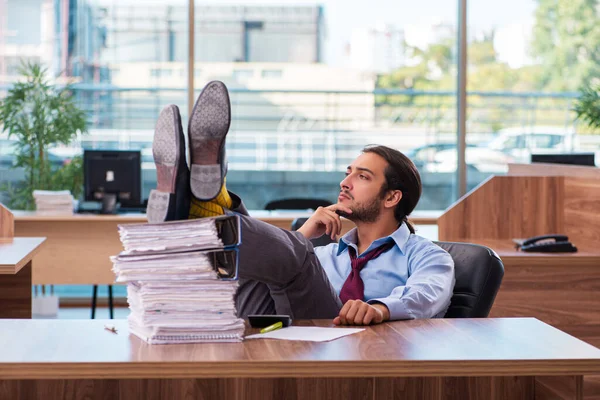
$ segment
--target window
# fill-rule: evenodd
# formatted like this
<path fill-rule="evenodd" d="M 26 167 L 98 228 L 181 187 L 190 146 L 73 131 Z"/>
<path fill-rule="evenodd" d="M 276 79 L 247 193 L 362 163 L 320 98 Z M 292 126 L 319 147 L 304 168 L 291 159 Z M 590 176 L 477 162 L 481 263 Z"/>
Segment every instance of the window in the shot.
<path fill-rule="evenodd" d="M 281 70 L 263 70 L 261 74 L 263 78 L 271 79 L 280 78 L 281 78 L 283 74 L 283 71 Z"/>
<path fill-rule="evenodd" d="M 587 87 L 600 73 L 600 65 L 597 61 L 597 50 L 600 43 L 600 17 L 596 2 L 580 2 L 576 4 L 566 0 L 545 1 L 531 0 L 508 0 L 501 3 L 489 0 L 469 2 L 468 91 L 468 140 L 484 143 L 494 136 L 494 132 L 511 132 L 516 136 L 507 138 L 503 149 L 494 147 L 493 150 L 508 151 L 514 162 L 529 162 L 531 152 L 539 150 L 543 152 L 551 149 L 570 152 L 599 150 L 600 146 L 597 134 L 575 119 L 573 103 L 581 87 Z M 468 180 L 474 184 L 481 182 L 491 174 L 503 173 L 501 164 L 498 169 L 487 173 L 471 173 Z M 490 157 L 496 153 L 489 152 Z"/>
<path fill-rule="evenodd" d="M 234 70 L 233 73 L 233 78 L 239 80 L 246 80 L 252 78 L 254 74 L 254 71 L 249 69 L 245 69 L 241 70 Z"/>
<path fill-rule="evenodd" d="M 172 69 L 162 68 L 151 68 L 150 73 L 151 77 L 155 77 L 159 78 L 163 77 L 170 77 L 174 74 Z"/>
<path fill-rule="evenodd" d="M 122 2 L 118 1 L 100 2 L 88 0 L 66 1 L 51 0 L 43 1 L 0 0 L 0 44 L 0 98 L 17 77 L 21 59 L 44 63 L 51 80 L 63 74 L 75 81 L 74 90 L 78 104 L 89 116 L 89 133 L 83 136 L 80 143 L 62 146 L 59 151 L 50 151 L 49 157 L 53 165 L 62 165 L 66 157 L 81 153 L 81 148 L 151 150 L 154 126 L 161 109 L 168 104 L 177 104 L 183 114 L 182 120 L 187 121 L 187 101 L 185 76 L 177 83 L 178 71 L 186 68 L 188 40 L 187 6 L 177 1 L 167 0 L 160 2 Z M 22 171 L 6 172 L 15 162 L 13 143 L 2 136 L 0 143 L 0 174 L 12 184 L 16 184 L 22 176 Z M 156 186 L 156 175 L 153 162 L 144 162 L 142 197 L 147 198 L 150 190 Z M 60 286 L 55 287 L 59 296 L 90 297 L 91 286 Z M 118 284 L 115 288 L 116 295 L 125 296 L 125 287 Z M 7 193 L 0 193 L 0 201 L 8 202 Z M 65 27 L 63 11 L 67 13 L 69 24 Z M 170 78 L 167 85 L 158 78 Z"/>

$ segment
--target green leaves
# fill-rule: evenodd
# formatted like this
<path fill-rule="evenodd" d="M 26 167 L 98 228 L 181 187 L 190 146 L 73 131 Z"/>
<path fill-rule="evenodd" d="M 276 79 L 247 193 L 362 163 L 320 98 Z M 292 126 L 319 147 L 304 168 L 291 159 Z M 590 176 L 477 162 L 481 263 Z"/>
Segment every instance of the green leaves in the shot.
<path fill-rule="evenodd" d="M 600 84 L 596 84 L 588 87 L 581 88 L 581 95 L 577 100 L 575 104 L 574 110 L 577 116 L 576 118 L 585 121 L 588 125 L 590 127 L 594 129 L 600 128 L 600 96 L 598 91 L 600 90 Z"/>
<path fill-rule="evenodd" d="M 531 49 L 532 54 L 542 67 L 541 81 L 545 90 L 554 91 L 573 91 L 593 77 L 600 76 L 600 19 L 598 15 L 598 0 L 537 0 L 537 4 Z"/>
<path fill-rule="evenodd" d="M 15 83 L 5 98 L 0 99 L 0 124 L 2 131 L 7 133 L 9 138 L 17 139 L 15 167 L 24 168 L 26 177 L 24 181 L 14 187 L 6 186 L 0 190 L 6 190 L 9 197 L 9 207 L 14 208 L 34 209 L 32 193 L 34 189 L 51 190 L 70 190 L 76 198 L 82 192 L 82 168 L 80 160 L 73 160 L 67 165 L 60 166 L 52 165 L 48 158 L 48 149 L 57 144 L 69 145 L 80 134 L 87 133 L 87 118 L 85 112 L 77 107 L 71 85 L 58 86 L 50 83 L 47 78 L 47 70 L 38 64 L 26 63 L 19 68 L 23 79 Z"/>

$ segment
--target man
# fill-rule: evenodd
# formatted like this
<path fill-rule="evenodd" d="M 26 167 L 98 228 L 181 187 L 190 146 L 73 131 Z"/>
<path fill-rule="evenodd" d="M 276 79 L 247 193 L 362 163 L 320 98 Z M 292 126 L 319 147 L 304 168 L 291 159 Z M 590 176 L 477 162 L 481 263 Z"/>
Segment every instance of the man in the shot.
<path fill-rule="evenodd" d="M 148 207 L 149 222 L 212 216 L 232 211 L 241 214 L 242 234 L 239 271 L 240 285 L 236 298 L 238 313 L 242 316 L 253 314 L 289 314 L 295 318 L 332 318 L 336 325 L 366 325 L 391 320 L 442 317 L 448 308 L 455 281 L 453 261 L 448 253 L 429 241 L 416 235 L 407 218 L 416 206 L 421 194 L 420 176 L 414 164 L 400 152 L 384 146 L 366 147 L 361 155 L 347 168 L 346 176 L 340 184 L 338 202 L 328 207 L 320 207 L 297 232 L 290 232 L 249 217 L 241 199 L 226 189 L 225 139 L 230 123 L 230 104 L 227 89 L 223 83 L 215 81 L 205 87 L 195 104 L 188 126 L 191 165 L 189 171 L 185 159 L 184 137 L 177 106 L 165 107 L 158 119 L 153 146 L 153 152 L 157 169 L 157 189 L 151 192 Z M 314 249 L 309 239 L 326 234 L 335 240 L 342 229 L 340 215 L 352 220 L 357 226 L 344 235 L 339 242 Z"/>

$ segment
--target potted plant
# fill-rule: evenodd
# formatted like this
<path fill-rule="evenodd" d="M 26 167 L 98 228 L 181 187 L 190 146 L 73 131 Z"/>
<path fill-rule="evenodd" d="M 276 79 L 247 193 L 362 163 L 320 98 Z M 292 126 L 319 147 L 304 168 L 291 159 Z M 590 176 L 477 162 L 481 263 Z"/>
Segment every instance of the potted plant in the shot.
<path fill-rule="evenodd" d="M 85 112 L 78 108 L 70 85 L 59 86 L 50 83 L 46 76 L 46 69 L 38 64 L 22 64 L 19 72 L 23 79 L 17 82 L 9 89 L 6 97 L 0 100 L 0 124 L 2 131 L 7 133 L 9 139 L 15 137 L 16 162 L 11 168 L 24 168 L 25 180 L 14 185 L 7 184 L 0 189 L 8 194 L 8 204 L 9 208 L 30 210 L 35 208 L 32 194 L 33 190 L 70 190 L 75 199 L 81 195 L 83 188 L 83 172 L 81 156 L 63 161 L 50 160 L 48 151 L 52 146 L 61 144 L 68 145 L 79 135 L 87 132 L 87 120 Z"/>

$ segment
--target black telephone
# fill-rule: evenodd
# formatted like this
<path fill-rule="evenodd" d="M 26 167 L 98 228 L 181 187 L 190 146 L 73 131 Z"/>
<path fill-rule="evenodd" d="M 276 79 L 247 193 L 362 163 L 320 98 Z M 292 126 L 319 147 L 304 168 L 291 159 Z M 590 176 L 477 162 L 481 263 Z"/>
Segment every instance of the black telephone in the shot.
<path fill-rule="evenodd" d="M 532 237 L 525 240 L 517 246 L 521 251 L 530 252 L 577 252 L 577 248 L 572 243 L 568 241 L 568 237 L 566 235 L 556 234 L 547 234 L 549 235 L 544 235 Z"/>

